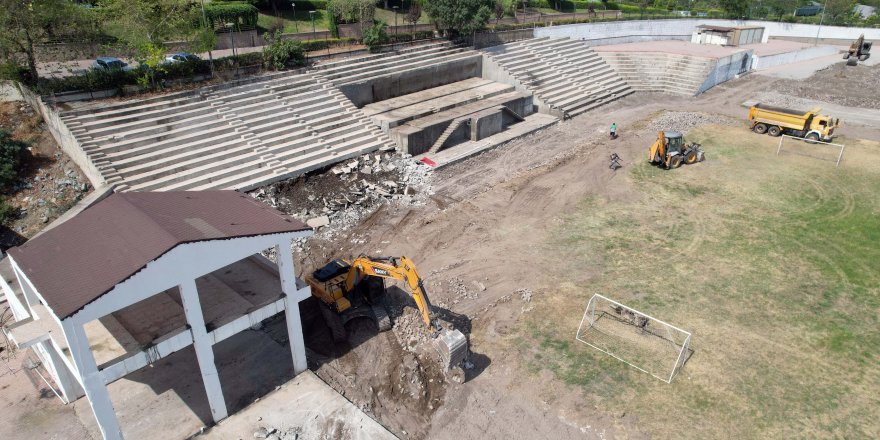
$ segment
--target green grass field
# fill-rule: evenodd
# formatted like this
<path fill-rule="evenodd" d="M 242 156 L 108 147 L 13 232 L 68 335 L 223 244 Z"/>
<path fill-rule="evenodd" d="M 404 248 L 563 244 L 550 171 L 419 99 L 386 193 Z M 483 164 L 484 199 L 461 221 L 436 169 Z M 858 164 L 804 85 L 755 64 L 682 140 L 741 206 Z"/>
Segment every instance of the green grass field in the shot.
<path fill-rule="evenodd" d="M 559 282 L 522 325 L 523 340 L 518 346 L 534 370 L 548 368 L 568 384 L 581 387 L 586 405 L 636 417 L 638 427 L 656 438 L 880 438 L 880 231 L 880 143 L 843 139 L 848 151 L 839 170 L 832 161 L 792 153 L 798 150 L 828 159 L 837 156 L 816 146 L 793 145 L 777 158 L 776 139 L 731 127 L 703 127 L 687 136 L 702 143 L 709 159 L 704 163 L 667 172 L 642 162 L 625 171 L 637 194 L 625 200 L 587 199 L 554 233 L 547 253 L 558 254 Z M 694 353 L 671 384 L 666 384 L 573 339 L 584 307 L 592 293 L 601 293 L 692 332 Z"/>

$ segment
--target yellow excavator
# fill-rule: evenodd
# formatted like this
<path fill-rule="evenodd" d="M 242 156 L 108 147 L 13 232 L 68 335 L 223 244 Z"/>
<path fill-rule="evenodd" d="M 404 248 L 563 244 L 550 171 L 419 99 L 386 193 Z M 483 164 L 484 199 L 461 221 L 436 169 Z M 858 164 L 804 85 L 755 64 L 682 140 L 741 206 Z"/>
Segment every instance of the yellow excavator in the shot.
<path fill-rule="evenodd" d="M 659 131 L 657 139 L 650 148 L 648 156 L 650 162 L 657 165 L 660 165 L 668 169 L 678 168 L 682 163 L 692 164 L 703 161 L 705 157 L 700 144 L 696 143 L 686 144 L 683 136 L 680 132 L 668 131 Z"/>
<path fill-rule="evenodd" d="M 310 285 L 312 294 L 325 305 L 322 311 L 336 341 L 346 339 L 345 324 L 357 318 L 372 318 L 381 332 L 391 328 L 391 321 L 383 304 L 385 291 L 384 279 L 404 280 L 421 314 L 422 319 L 433 338 L 433 343 L 440 355 L 447 370 L 457 366 L 468 358 L 468 345 L 466 337 L 459 330 L 443 328 L 433 311 L 422 280 L 413 262 L 407 257 L 377 257 L 361 256 L 350 262 L 343 259 L 335 259 L 306 277 L 305 281 Z"/>
<path fill-rule="evenodd" d="M 859 38 L 852 43 L 847 51 L 843 54 L 843 59 L 847 61 L 846 66 L 856 66 L 859 61 L 864 61 L 869 58 L 872 45 L 871 41 L 865 41 L 864 34 L 861 34 Z"/>

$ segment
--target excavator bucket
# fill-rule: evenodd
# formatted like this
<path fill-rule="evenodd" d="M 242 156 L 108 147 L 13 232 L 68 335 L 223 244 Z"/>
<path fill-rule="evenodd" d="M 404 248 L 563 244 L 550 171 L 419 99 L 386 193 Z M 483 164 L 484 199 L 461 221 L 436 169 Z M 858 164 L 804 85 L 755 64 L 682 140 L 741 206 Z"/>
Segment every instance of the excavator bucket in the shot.
<path fill-rule="evenodd" d="M 457 330 L 449 330 L 445 329 L 441 330 L 433 342 L 435 347 L 440 355 L 442 361 L 442 365 L 446 371 L 461 364 L 467 357 L 469 352 L 467 339 L 464 334 Z"/>

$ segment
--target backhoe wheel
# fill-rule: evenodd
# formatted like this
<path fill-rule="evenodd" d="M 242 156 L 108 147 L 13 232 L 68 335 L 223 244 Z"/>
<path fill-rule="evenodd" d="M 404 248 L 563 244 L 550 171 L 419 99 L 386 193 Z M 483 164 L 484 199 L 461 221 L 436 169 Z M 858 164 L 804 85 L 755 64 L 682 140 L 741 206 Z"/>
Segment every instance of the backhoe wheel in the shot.
<path fill-rule="evenodd" d="M 696 150 L 692 150 L 687 154 L 686 159 L 686 163 L 688 164 L 692 164 L 697 162 L 698 160 L 698 155 Z"/>
<path fill-rule="evenodd" d="M 669 158 L 668 167 L 668 169 L 672 169 L 680 167 L 682 163 L 683 159 L 680 155 L 676 155 Z"/>
<path fill-rule="evenodd" d="M 781 128 L 777 126 L 770 126 L 768 130 L 768 134 L 771 136 L 776 137 L 781 136 L 782 132 Z"/>
<path fill-rule="evenodd" d="M 753 131 L 756 133 L 760 134 L 764 134 L 766 133 L 768 128 L 766 124 L 760 123 L 759 123 L 754 126 Z"/>

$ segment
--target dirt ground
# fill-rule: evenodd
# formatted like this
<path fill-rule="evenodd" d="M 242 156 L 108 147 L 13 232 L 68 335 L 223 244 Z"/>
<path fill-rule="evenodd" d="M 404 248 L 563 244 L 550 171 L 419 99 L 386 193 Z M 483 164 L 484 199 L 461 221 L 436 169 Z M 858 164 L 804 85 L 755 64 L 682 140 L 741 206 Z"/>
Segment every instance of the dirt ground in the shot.
<path fill-rule="evenodd" d="M 837 63 L 829 67 L 819 71 L 810 78 L 805 80 L 784 80 L 777 83 L 775 89 L 780 93 L 802 98 L 833 103 L 847 106 L 874 109 L 880 108 L 880 65 L 869 66 L 861 63 L 856 66 L 848 66 L 844 63 Z M 818 87 L 819 83 L 829 85 L 828 87 Z"/>
<path fill-rule="evenodd" d="M 0 227 L 0 247 L 4 252 L 9 248 L 20 244 L 41 230 L 49 223 L 66 211 L 89 193 L 92 188 L 87 179 L 70 159 L 64 155 L 39 115 L 22 101 L 0 102 L 0 127 L 12 131 L 13 138 L 29 143 L 29 154 L 19 172 L 20 180 L 8 193 L 3 195 L 5 202 L 12 207 L 12 219 Z"/>
<path fill-rule="evenodd" d="M 511 439 L 574 439 L 711 438 L 738 421 L 725 419 L 713 426 L 713 401 L 700 401 L 703 384 L 690 385 L 689 373 L 707 373 L 688 363 L 675 383 L 668 385 L 582 349 L 556 350 L 574 337 L 571 319 L 578 320 L 594 283 L 606 282 L 607 261 L 599 261 L 604 244 L 578 245 L 595 225 L 612 220 L 587 215 L 593 211 L 604 216 L 613 206 L 635 206 L 645 210 L 639 220 L 664 227 L 669 220 L 656 205 L 645 204 L 645 174 L 645 151 L 656 136 L 657 118 L 705 142 L 709 122 L 723 122 L 716 132 L 729 138 L 752 136 L 745 130 L 747 110 L 740 104 L 751 96 L 784 86 L 784 81 L 753 74 L 718 86 L 697 98 L 659 94 L 637 94 L 482 155 L 437 171 L 420 189 L 420 203 L 410 203 L 404 198 L 369 204 L 357 226 L 317 235 L 298 252 L 300 271 L 312 270 L 330 258 L 360 255 L 407 255 L 419 265 L 427 290 L 442 319 L 469 335 L 473 367 L 466 370 L 464 384 L 450 379 L 439 370 L 411 301 L 401 289 L 391 289 L 390 300 L 395 329 L 379 334 L 369 323 L 354 321 L 348 342 L 334 343 L 313 302 L 307 302 L 304 319 L 310 368 L 338 391 L 401 438 L 422 439 L 500 438 Z M 288 199 L 273 204 L 296 213 L 323 209 L 315 200 L 338 197 L 352 191 L 347 183 L 334 187 L 331 177 L 319 176 L 275 187 L 268 196 Z M 737 154 L 728 150 L 716 157 L 709 150 L 707 163 L 672 172 L 681 188 L 700 175 L 707 178 Z M 743 425 L 754 423 L 757 428 L 736 431 L 739 438 L 760 436 L 762 411 L 780 411 L 779 407 L 745 408 Z M 697 248 L 715 241 L 708 229 L 700 229 L 682 246 L 680 259 L 697 258 Z M 855 138 L 880 140 L 879 128 L 845 124 L 839 133 L 845 143 Z M 560 241 L 560 231 L 567 231 L 573 218 L 581 219 L 572 242 Z M 279 342 L 285 338 L 283 323 L 268 323 L 266 329 Z M 624 168 L 614 171 L 608 167 L 610 153 L 619 153 Z M 595 366 L 572 370 L 559 365 L 586 359 Z M 620 139 L 608 140 L 606 130 L 613 121 L 619 125 Z M 686 414 L 691 430 L 681 433 L 676 413 Z M 639 392 L 658 405 L 649 409 L 637 404 Z M 680 207 L 673 217 L 682 221 L 690 219 L 688 207 Z M 822 86 L 807 82 L 814 88 L 796 92 L 801 96 L 822 92 Z M 797 432 L 767 430 L 764 434 L 797 437 Z M 726 382 L 721 373 L 709 372 L 710 381 Z M 865 408 L 863 397 L 852 397 L 853 407 Z M 678 206 L 667 191 L 661 201 Z M 33 405 L 50 407 L 49 398 Z M 628 237 L 599 237 L 619 241 Z M 836 437 L 850 437 L 845 429 Z M 665 111 L 687 112 L 670 116 Z M 678 396 L 689 405 L 675 403 Z M 761 145 L 774 141 L 763 137 Z"/>
<path fill-rule="evenodd" d="M 318 374 L 377 417 L 379 421 L 403 438 L 468 438 L 480 435 L 497 438 L 651 438 L 658 435 L 634 413 L 610 410 L 593 398 L 585 398 L 583 389 L 566 383 L 550 371 L 522 358 L 522 351 L 512 348 L 529 337 L 522 324 L 539 299 L 553 295 L 560 276 L 570 276 L 570 284 L 586 286 L 599 270 L 587 265 L 568 275 L 553 268 L 566 266 L 566 256 L 546 247 L 556 229 L 589 198 L 604 204 L 627 203 L 640 196 L 626 172 L 641 162 L 656 133 L 653 120 L 660 116 L 670 123 L 681 121 L 681 127 L 669 127 L 686 131 L 715 121 L 745 129 L 747 110 L 739 105 L 750 95 L 775 88 L 780 80 L 754 75 L 721 85 L 697 98 L 646 94 L 631 96 L 609 106 L 491 152 L 436 172 L 432 197 L 424 207 L 385 206 L 337 240 L 311 240 L 309 254 L 344 256 L 366 254 L 407 255 L 419 264 L 433 301 L 466 318 L 475 366 L 464 385 L 446 381 L 445 392 L 427 386 L 420 405 L 410 399 L 376 402 L 381 390 L 394 389 L 399 374 L 394 368 L 406 363 L 390 335 L 380 335 L 332 362 L 332 369 L 325 364 L 317 369 Z M 840 135 L 878 138 L 874 127 L 845 126 Z M 663 110 L 704 113 L 693 121 L 663 116 Z M 615 172 L 608 168 L 608 155 L 614 151 L 623 158 L 624 168 Z M 623 135 L 615 141 L 606 140 L 605 130 L 614 121 Z M 580 316 L 583 305 L 578 301 L 568 313 Z M 306 258 L 301 263 L 310 270 L 316 263 Z M 430 365 L 427 357 L 419 360 L 423 367 Z M 357 385 L 365 377 L 370 386 Z"/>

